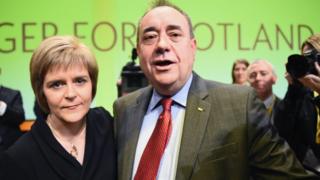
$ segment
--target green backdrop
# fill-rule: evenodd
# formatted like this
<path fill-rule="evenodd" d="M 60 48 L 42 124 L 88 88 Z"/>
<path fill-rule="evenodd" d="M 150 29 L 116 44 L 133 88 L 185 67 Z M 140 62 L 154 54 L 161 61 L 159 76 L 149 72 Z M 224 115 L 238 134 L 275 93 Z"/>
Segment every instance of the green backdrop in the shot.
<path fill-rule="evenodd" d="M 34 118 L 33 110 L 34 98 L 29 79 L 29 62 L 33 51 L 44 37 L 56 34 L 64 35 L 69 34 L 77 36 L 95 52 L 100 69 L 97 94 L 93 106 L 103 106 L 112 112 L 112 103 L 117 97 L 116 81 L 119 77 L 121 69 L 130 59 L 130 54 L 135 42 L 136 22 L 149 6 L 150 1 L 142 0 L 49 0 L 31 0 L 25 1 L 12 0 L 0 2 L 0 66 L 1 70 L 0 83 L 4 85 L 21 91 L 27 119 Z M 299 47 L 303 41 L 312 34 L 320 31 L 319 18 L 319 0 L 300 1 L 296 0 L 206 0 L 171 0 L 186 11 L 192 19 L 198 44 L 198 50 L 194 70 L 204 78 L 231 83 L 231 67 L 234 60 L 240 58 L 246 58 L 251 62 L 255 59 L 260 58 L 267 59 L 275 66 L 278 77 L 277 83 L 274 87 L 274 91 L 278 96 L 283 97 L 288 86 L 283 76 L 285 71 L 284 65 L 288 55 L 299 52 Z"/>

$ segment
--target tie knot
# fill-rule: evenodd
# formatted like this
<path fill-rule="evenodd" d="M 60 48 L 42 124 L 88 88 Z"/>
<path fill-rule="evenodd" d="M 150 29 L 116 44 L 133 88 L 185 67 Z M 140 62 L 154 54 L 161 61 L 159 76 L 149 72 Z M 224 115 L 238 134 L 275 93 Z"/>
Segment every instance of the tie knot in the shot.
<path fill-rule="evenodd" d="M 169 111 L 171 110 L 171 106 L 173 101 L 171 98 L 163 98 L 161 101 L 161 103 L 163 107 L 164 110 Z"/>

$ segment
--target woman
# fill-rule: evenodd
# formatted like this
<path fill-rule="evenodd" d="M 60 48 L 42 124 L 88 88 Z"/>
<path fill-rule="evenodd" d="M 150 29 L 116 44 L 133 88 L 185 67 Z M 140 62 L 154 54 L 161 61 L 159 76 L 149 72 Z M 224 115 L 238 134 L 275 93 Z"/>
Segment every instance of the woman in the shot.
<path fill-rule="evenodd" d="M 31 130 L 21 138 L 1 157 L 0 162 L 2 165 L 0 179 L 7 179 L 54 180 L 63 179 L 86 180 L 116 179 L 116 156 L 113 133 L 113 125 L 112 118 L 108 112 L 102 108 L 96 108 L 90 109 L 90 105 L 96 93 L 98 70 L 97 64 L 95 58 L 88 48 L 74 37 L 68 36 L 53 36 L 43 41 L 33 55 L 30 64 L 30 74 L 33 91 L 42 110 L 48 114 L 45 121 L 37 120 Z"/>
<path fill-rule="evenodd" d="M 238 84 L 242 85 L 247 84 L 247 75 L 246 71 L 249 65 L 248 61 L 244 59 L 239 59 L 234 62 L 232 68 L 232 83 L 234 84 Z"/>
<path fill-rule="evenodd" d="M 284 75 L 288 82 L 288 88 L 284 98 L 277 107 L 274 118 L 274 124 L 278 131 L 280 136 L 286 140 L 295 153 L 297 157 L 304 166 L 306 168 L 313 171 L 318 175 L 320 175 L 320 130 L 319 118 L 320 96 L 314 91 L 320 92 L 320 77 L 319 79 L 320 68 L 318 63 L 310 64 L 310 65 L 314 66 L 318 74 L 308 74 L 294 80 L 293 72 L 291 70 L 291 76 L 289 72 Z M 307 57 L 317 63 L 320 58 L 320 34 L 314 34 L 305 40 L 301 47 L 301 55 Z M 301 60 L 307 60 L 306 58 Z"/>

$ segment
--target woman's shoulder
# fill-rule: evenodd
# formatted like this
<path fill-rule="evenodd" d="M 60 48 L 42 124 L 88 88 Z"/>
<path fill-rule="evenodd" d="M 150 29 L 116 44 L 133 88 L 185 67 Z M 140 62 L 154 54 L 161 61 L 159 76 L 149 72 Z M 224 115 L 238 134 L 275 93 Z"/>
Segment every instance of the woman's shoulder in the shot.
<path fill-rule="evenodd" d="M 18 157 L 22 155 L 22 157 L 27 157 L 27 156 L 30 151 L 29 149 L 32 149 L 34 145 L 34 141 L 32 137 L 31 132 L 28 132 L 22 136 L 10 147 L 8 149 L 5 153 L 13 157 Z"/>
<path fill-rule="evenodd" d="M 22 179 L 30 179 L 28 175 L 25 170 L 25 169 L 22 168 L 23 161 L 17 161 L 11 156 L 6 152 L 2 152 L 1 154 L 0 152 L 0 179 L 3 180 Z"/>
<path fill-rule="evenodd" d="M 25 170 L 25 168 L 28 168 L 30 163 L 33 159 L 38 151 L 35 148 L 35 143 L 30 132 L 27 132 L 27 133 L 20 137 L 11 147 L 1 154 L 0 159 L 1 163 L 0 163 L 2 167 L 0 168 L 3 168 L 3 164 L 5 166 L 4 170 L 5 169 L 9 171 L 16 170 L 21 172 Z"/>
<path fill-rule="evenodd" d="M 89 117 L 87 118 L 91 118 L 100 119 L 104 121 L 105 120 L 109 120 L 109 121 L 113 119 L 110 113 L 103 107 L 94 107 L 96 108 L 91 108 L 88 113 L 88 115 Z"/>
<path fill-rule="evenodd" d="M 108 129 L 112 129 L 113 127 L 113 118 L 111 115 L 105 108 L 101 107 L 97 107 L 95 108 L 91 108 L 88 113 L 87 118 L 87 123 L 94 125 L 92 126 L 102 131 L 104 131 Z"/>

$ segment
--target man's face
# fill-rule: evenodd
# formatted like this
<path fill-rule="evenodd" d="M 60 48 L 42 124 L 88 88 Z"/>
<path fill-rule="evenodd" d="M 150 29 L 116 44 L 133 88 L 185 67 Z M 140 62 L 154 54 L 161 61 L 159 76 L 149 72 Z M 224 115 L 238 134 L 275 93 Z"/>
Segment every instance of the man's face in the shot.
<path fill-rule="evenodd" d="M 150 11 L 141 19 L 139 27 L 139 36 L 137 50 L 140 60 L 140 64 L 143 71 L 153 86 L 160 94 L 167 95 L 172 95 L 179 91 L 186 82 L 192 73 L 192 69 L 195 56 L 196 46 L 195 39 L 190 37 L 190 33 L 188 23 L 186 17 L 176 10 L 170 7 L 164 6 L 162 7 L 158 7 Z"/>
<path fill-rule="evenodd" d="M 255 89 L 260 97 L 268 97 L 272 92 L 272 85 L 275 84 L 276 80 L 276 76 L 272 73 L 272 68 L 267 63 L 261 62 L 256 63 L 251 65 L 250 66 L 248 70 L 248 76 L 250 85 Z"/>

